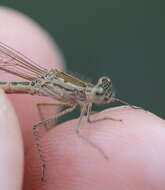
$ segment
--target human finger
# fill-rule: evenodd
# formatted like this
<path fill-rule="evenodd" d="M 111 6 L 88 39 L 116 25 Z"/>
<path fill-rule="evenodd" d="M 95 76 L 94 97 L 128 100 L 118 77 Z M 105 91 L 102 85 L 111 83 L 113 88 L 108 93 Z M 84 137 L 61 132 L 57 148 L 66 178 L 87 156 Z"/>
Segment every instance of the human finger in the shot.
<path fill-rule="evenodd" d="M 7 98 L 5 94 L 0 89 L 0 189 L 9 190 L 21 190 L 22 188 L 23 170 L 24 166 L 23 165 L 23 145 L 21 132 L 17 118 L 14 110 Z"/>
<path fill-rule="evenodd" d="M 133 109 L 129 107 L 119 107 L 114 109 L 110 109 L 92 116 L 92 119 L 108 117 L 121 120 L 123 121 L 115 121 L 111 119 L 98 122 L 91 124 L 87 123 L 82 125 L 81 133 L 96 145 L 102 149 L 109 159 L 107 161 L 98 150 L 76 135 L 75 130 L 78 120 L 74 120 L 64 123 L 47 133 L 41 141 L 42 153 L 46 163 L 45 181 L 41 183 L 41 165 L 39 161 L 39 156 L 36 150 L 32 149 L 27 156 L 26 181 L 26 188 L 45 189 L 59 189 L 57 190 L 68 189 L 72 190 L 91 189 L 97 190 L 104 189 L 131 189 L 129 190 L 138 189 L 144 190 L 151 189 L 156 189 L 163 190 L 165 187 L 164 179 L 165 173 L 164 159 L 165 161 L 165 145 L 165 121 L 150 112 L 138 109 Z"/>

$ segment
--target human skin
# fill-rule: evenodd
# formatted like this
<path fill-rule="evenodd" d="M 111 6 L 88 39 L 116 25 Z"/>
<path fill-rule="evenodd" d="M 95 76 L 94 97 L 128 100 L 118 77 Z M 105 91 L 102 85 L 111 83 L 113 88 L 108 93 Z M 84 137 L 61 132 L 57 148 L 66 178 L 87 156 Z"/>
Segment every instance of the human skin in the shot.
<path fill-rule="evenodd" d="M 78 119 L 66 122 L 46 133 L 41 139 L 41 143 L 44 154 L 47 161 L 45 177 L 45 181 L 41 183 L 41 169 L 39 157 L 35 148 L 32 133 L 32 127 L 39 119 L 38 113 L 35 104 L 39 102 L 52 101 L 48 99 L 36 96 L 24 95 L 14 95 L 6 96 L 2 90 L 0 90 L 0 150 L 0 189 L 9 190 L 20 190 L 23 183 L 23 175 L 25 175 L 23 189 L 48 190 L 56 189 L 61 190 L 107 190 L 111 189 L 116 190 L 165 190 L 165 124 L 164 120 L 149 112 L 142 110 L 133 109 L 129 107 L 120 107 L 109 109 L 99 113 L 92 115 L 92 118 L 101 118 L 107 116 L 118 119 L 122 119 L 122 122 L 107 120 L 90 124 L 84 122 L 81 132 L 105 152 L 109 159 L 105 160 L 99 152 L 81 139 L 75 134 L 75 129 Z M 63 61 L 57 47 L 53 46 L 52 39 L 35 23 L 28 18 L 12 10 L 0 8 L 0 41 L 4 42 L 15 49 L 20 51 L 25 55 L 44 67 L 51 68 L 62 68 Z M 17 80 L 16 76 L 7 76 L 3 73 L 0 80 Z M 25 156 L 25 163 L 23 161 Z"/>

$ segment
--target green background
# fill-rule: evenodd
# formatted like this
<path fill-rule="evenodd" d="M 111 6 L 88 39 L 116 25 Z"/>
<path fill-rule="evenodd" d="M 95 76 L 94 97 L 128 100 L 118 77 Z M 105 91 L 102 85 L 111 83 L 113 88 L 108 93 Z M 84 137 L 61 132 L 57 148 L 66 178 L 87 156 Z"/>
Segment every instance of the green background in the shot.
<path fill-rule="evenodd" d="M 164 117 L 164 107 L 165 87 L 164 83 L 165 79 L 165 55 L 164 51 L 165 41 L 165 14 L 163 0 L 148 1 L 134 0 L 74 0 L 48 0 L 44 1 L 40 0 L 7 0 L 0 1 L 2 5 L 17 9 L 31 17 L 38 22 L 53 36 L 63 53 L 67 63 L 67 67 L 70 71 L 80 73 L 96 82 L 99 76 L 106 75 L 111 77 L 115 86 L 116 96 L 132 104 L 143 107 L 151 111 L 160 116 Z"/>

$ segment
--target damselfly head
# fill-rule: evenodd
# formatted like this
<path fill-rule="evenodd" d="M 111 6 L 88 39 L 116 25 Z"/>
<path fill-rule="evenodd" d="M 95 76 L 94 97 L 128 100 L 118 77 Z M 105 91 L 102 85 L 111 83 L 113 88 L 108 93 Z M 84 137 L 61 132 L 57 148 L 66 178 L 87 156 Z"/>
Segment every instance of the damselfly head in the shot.
<path fill-rule="evenodd" d="M 108 77 L 102 77 L 100 78 L 99 78 L 98 82 L 92 89 L 91 94 L 93 103 L 98 104 L 106 104 L 110 102 L 112 97 L 112 83 L 110 78 Z"/>

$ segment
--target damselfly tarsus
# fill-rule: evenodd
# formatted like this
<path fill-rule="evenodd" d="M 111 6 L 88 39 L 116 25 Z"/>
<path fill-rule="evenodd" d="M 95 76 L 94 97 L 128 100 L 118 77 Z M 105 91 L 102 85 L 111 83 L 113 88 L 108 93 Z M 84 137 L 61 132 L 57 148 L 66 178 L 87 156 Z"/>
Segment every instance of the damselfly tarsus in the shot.
<path fill-rule="evenodd" d="M 117 101 L 124 104 L 129 105 L 128 103 L 119 99 L 113 97 L 112 92 L 112 83 L 110 78 L 105 76 L 101 77 L 98 81 L 96 85 L 82 81 L 82 80 L 62 71 L 55 69 L 51 69 L 49 70 L 38 65 L 31 60 L 26 57 L 19 52 L 13 49 L 2 43 L 0 43 L 0 70 L 2 70 L 27 80 L 24 82 L 0 82 L 0 88 L 4 89 L 5 93 L 20 93 L 36 95 L 45 96 L 52 98 L 60 102 L 52 105 L 69 107 L 66 109 L 58 113 L 54 116 L 40 122 L 33 126 L 33 133 L 35 137 L 35 141 L 39 154 L 42 164 L 42 179 L 44 179 L 44 173 L 46 164 L 41 151 L 41 147 L 40 143 L 38 127 L 45 126 L 49 128 L 54 127 L 55 120 L 64 115 L 71 112 L 79 105 L 81 109 L 80 119 L 76 127 L 76 134 L 100 152 L 106 160 L 108 158 L 102 149 L 91 141 L 87 137 L 82 135 L 80 130 L 82 122 L 83 117 L 86 116 L 88 122 L 94 122 L 102 120 L 109 119 L 116 121 L 122 121 L 110 117 L 106 117 L 99 119 L 95 120 L 91 120 L 90 116 L 92 108 L 92 104 L 107 104 L 111 102 Z M 46 103 L 45 103 L 39 105 L 39 107 L 43 105 L 51 105 Z"/>

